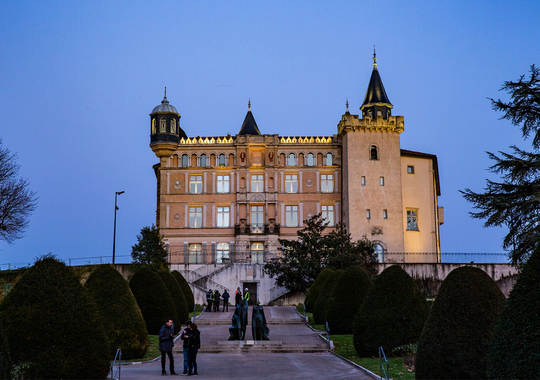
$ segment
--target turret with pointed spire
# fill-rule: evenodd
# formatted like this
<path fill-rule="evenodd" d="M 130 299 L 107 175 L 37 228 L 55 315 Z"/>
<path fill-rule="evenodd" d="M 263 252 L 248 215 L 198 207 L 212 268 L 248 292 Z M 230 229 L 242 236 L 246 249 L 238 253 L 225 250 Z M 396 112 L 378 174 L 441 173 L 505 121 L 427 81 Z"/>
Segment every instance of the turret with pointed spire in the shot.
<path fill-rule="evenodd" d="M 245 119 L 239 132 L 238 135 L 261 135 L 256 122 L 251 111 L 251 103 L 249 99 L 248 104 L 248 111 L 246 115 Z"/>
<path fill-rule="evenodd" d="M 151 122 L 151 140 L 150 145 L 155 154 L 160 157 L 170 156 L 176 149 L 181 138 L 188 138 L 184 131 L 180 127 L 180 115 L 175 107 L 170 104 L 167 98 L 166 87 L 165 88 L 164 97 L 160 104 L 154 108 L 150 114 Z"/>
<path fill-rule="evenodd" d="M 379 117 L 386 119 L 391 115 L 391 110 L 393 107 L 389 100 L 382 82 L 377 66 L 377 61 L 376 52 L 374 48 L 373 59 L 373 69 L 370 81 L 367 90 L 363 104 L 360 108 L 363 117 L 370 117 L 371 119 L 375 119 Z"/>

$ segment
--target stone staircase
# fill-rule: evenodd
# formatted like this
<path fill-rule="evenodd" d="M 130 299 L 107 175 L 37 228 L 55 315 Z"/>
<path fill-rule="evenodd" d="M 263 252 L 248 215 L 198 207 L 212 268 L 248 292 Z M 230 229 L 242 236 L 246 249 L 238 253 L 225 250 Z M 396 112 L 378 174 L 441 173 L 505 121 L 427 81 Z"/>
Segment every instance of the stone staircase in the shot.
<path fill-rule="evenodd" d="M 218 344 L 211 344 L 202 346 L 198 353 L 248 353 L 252 354 L 261 353 L 305 353 L 328 352 L 328 344 L 286 344 L 279 341 L 247 341 L 230 341 L 218 342 Z"/>

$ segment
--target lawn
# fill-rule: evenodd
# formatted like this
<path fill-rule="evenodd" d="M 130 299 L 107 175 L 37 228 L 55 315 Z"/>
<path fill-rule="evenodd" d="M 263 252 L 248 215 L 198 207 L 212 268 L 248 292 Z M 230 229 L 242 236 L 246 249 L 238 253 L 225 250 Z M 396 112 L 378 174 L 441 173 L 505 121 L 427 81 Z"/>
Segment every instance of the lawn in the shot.
<path fill-rule="evenodd" d="M 306 312 L 306 316 L 310 319 L 309 320 L 308 324 L 316 330 L 325 331 L 325 325 L 320 325 L 316 324 L 313 318 L 313 313 Z M 301 315 L 303 315 L 304 311 L 302 304 L 298 305 L 296 305 L 296 308 L 300 314 Z"/>

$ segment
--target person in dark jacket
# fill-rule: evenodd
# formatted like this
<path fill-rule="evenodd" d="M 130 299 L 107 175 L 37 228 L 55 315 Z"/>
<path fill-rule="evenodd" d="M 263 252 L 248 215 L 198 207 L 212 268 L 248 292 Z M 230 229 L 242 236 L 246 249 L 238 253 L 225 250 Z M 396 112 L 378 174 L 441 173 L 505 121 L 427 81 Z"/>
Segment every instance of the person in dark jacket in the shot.
<path fill-rule="evenodd" d="M 206 312 L 211 312 L 211 310 L 213 302 L 213 293 L 211 289 L 210 288 L 206 294 L 207 304 Z"/>
<path fill-rule="evenodd" d="M 218 289 L 214 293 L 214 302 L 213 307 L 215 312 L 219 312 L 219 307 L 220 303 L 221 295 Z"/>
<path fill-rule="evenodd" d="M 241 304 L 242 300 L 242 293 L 240 289 L 240 287 L 238 287 L 235 293 L 235 306 L 237 306 Z"/>
<path fill-rule="evenodd" d="M 201 345 L 200 340 L 200 332 L 197 327 L 196 323 L 192 323 L 190 327 L 191 333 L 188 343 L 188 366 L 189 370 L 188 375 L 198 375 L 197 368 L 197 364 L 196 359 L 198 351 Z"/>
<path fill-rule="evenodd" d="M 230 295 L 229 294 L 226 288 L 223 294 L 222 293 L 223 303 L 223 311 L 224 313 L 226 308 L 228 313 L 228 308 Z"/>
<path fill-rule="evenodd" d="M 162 375 L 166 375 L 165 366 L 166 357 L 168 354 L 169 360 L 169 367 L 171 375 L 175 375 L 174 366 L 174 361 L 172 351 L 174 344 L 174 339 L 173 335 L 174 331 L 173 324 L 173 320 L 169 317 L 166 322 L 160 330 L 159 335 L 159 348 L 161 352 L 162 356 L 161 357 Z"/>
<path fill-rule="evenodd" d="M 190 327 L 193 321 L 189 320 L 186 323 L 186 328 L 182 330 L 181 334 L 181 338 L 183 341 L 183 352 L 184 366 L 183 375 L 187 375 L 188 373 L 188 357 L 189 339 L 191 335 L 191 331 Z"/>

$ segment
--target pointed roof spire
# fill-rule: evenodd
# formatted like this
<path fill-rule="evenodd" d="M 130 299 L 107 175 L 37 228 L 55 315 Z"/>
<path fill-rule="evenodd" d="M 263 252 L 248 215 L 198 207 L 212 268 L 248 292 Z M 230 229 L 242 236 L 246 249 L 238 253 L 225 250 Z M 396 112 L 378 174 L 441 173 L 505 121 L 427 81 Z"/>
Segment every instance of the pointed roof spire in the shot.
<path fill-rule="evenodd" d="M 349 106 L 348 97 L 346 100 L 346 112 L 348 115 L 349 111 Z"/>
<path fill-rule="evenodd" d="M 240 130 L 238 134 L 241 135 L 261 135 L 256 122 L 251 111 L 251 103 L 249 99 L 248 101 L 248 111 L 246 115 L 245 119 Z"/>
<path fill-rule="evenodd" d="M 393 106 L 390 102 L 387 95 L 377 68 L 377 59 L 375 50 L 374 48 L 374 52 L 373 61 L 374 61 L 372 74 L 370 80 L 365 97 L 364 102 L 360 108 L 362 111 L 365 107 L 374 106 L 385 106 L 389 108 L 393 108 Z"/>
<path fill-rule="evenodd" d="M 166 88 L 165 86 L 164 94 L 164 98 L 161 103 L 163 104 L 167 104 L 169 103 L 167 97 L 166 92 Z"/>

